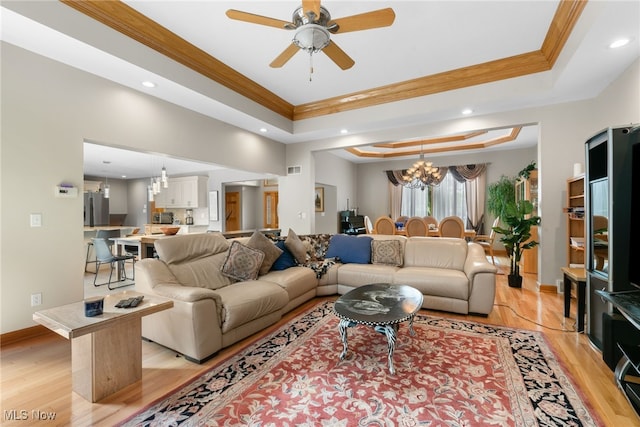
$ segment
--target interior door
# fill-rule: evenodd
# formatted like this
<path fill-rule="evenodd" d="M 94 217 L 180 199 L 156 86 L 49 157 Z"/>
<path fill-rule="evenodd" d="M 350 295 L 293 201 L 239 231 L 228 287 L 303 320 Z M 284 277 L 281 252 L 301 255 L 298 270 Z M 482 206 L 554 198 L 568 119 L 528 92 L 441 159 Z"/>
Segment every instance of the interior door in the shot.
<path fill-rule="evenodd" d="M 279 222 L 277 213 L 278 203 L 278 191 L 270 192 L 265 191 L 263 194 L 263 228 L 278 228 L 278 224 Z"/>
<path fill-rule="evenodd" d="M 240 208 L 240 192 L 225 192 L 225 231 L 233 231 L 240 230 L 240 217 L 241 213 Z"/>

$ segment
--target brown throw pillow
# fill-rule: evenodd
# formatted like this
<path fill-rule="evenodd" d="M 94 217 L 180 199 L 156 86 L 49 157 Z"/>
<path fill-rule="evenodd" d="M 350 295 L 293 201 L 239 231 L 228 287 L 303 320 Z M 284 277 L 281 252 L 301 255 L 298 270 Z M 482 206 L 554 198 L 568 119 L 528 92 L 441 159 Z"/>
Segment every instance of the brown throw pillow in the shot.
<path fill-rule="evenodd" d="M 237 241 L 233 241 L 228 251 L 227 256 L 220 271 L 225 275 L 239 281 L 256 280 L 261 265 L 265 256 L 264 252 L 244 245 Z"/>
<path fill-rule="evenodd" d="M 256 230 L 246 244 L 246 246 L 262 251 L 265 255 L 259 271 L 259 275 L 264 275 L 270 270 L 273 264 L 283 252 L 282 250 L 275 246 L 276 245 L 262 233 Z"/>
<path fill-rule="evenodd" d="M 285 240 L 285 246 L 291 253 L 299 264 L 306 264 L 306 259 L 307 253 L 306 248 L 304 244 L 292 229 L 289 229 L 287 237 Z"/>
<path fill-rule="evenodd" d="M 371 245 L 371 260 L 372 264 L 380 264 L 398 266 L 402 266 L 403 264 L 402 243 L 398 240 L 372 240 Z"/>

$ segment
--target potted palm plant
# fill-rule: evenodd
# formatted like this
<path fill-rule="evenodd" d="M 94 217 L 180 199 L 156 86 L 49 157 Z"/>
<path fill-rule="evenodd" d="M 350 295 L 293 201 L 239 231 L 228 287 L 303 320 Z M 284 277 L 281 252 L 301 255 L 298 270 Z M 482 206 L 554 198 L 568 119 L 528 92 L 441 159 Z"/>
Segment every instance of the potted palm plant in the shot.
<path fill-rule="evenodd" d="M 539 225 L 541 221 L 540 217 L 533 214 L 533 204 L 527 200 L 521 200 L 517 202 L 510 202 L 505 205 L 501 219 L 505 227 L 497 226 L 492 228 L 495 232 L 502 235 L 500 241 L 504 244 L 510 263 L 510 272 L 508 276 L 508 283 L 510 287 L 520 288 L 522 285 L 522 278 L 519 264 L 524 250 L 531 249 L 540 243 L 531 239 L 531 227 Z"/>

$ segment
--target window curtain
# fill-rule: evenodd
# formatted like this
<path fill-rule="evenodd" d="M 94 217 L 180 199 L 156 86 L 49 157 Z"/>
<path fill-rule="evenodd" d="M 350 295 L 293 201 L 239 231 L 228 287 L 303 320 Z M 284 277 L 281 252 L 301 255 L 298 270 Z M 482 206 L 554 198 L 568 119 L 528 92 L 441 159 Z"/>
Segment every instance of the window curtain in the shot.
<path fill-rule="evenodd" d="M 466 228 L 473 229 L 479 234 L 484 234 L 484 211 L 486 191 L 486 170 L 487 164 L 473 164 L 469 165 L 452 166 L 448 169 L 458 182 L 464 182 L 466 195 L 467 221 Z"/>
<path fill-rule="evenodd" d="M 474 229 L 479 234 L 483 234 L 484 210 L 486 194 L 486 175 L 487 163 L 445 167 L 440 167 L 440 171 L 442 178 L 435 186 L 440 186 L 449 171 L 458 183 L 464 183 L 466 198 L 466 206 L 467 228 Z M 388 170 L 386 172 L 389 183 L 390 202 L 392 218 L 396 218 L 400 215 L 402 204 L 402 177 L 406 170 Z M 439 191 L 434 194 L 445 193 L 453 194 L 455 185 L 448 191 Z M 433 203 L 443 206 L 444 200 L 440 200 Z M 437 217 L 437 212 L 432 213 Z"/>
<path fill-rule="evenodd" d="M 390 208 L 390 214 L 391 218 L 395 220 L 397 218 L 401 215 L 402 199 L 402 193 L 403 187 L 400 185 L 394 185 L 389 181 L 389 188 L 390 204 L 389 202 Z"/>

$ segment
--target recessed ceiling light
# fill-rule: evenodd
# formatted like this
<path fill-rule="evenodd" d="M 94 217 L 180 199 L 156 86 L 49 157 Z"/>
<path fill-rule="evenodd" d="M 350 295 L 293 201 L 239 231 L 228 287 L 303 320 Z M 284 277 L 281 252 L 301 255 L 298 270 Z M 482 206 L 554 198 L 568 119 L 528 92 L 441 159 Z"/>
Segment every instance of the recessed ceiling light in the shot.
<path fill-rule="evenodd" d="M 611 47 L 612 49 L 621 47 L 626 45 L 631 41 L 627 38 L 623 38 L 616 40 L 609 45 L 610 49 Z"/>
<path fill-rule="evenodd" d="M 469 108 L 465 108 L 467 109 L 463 109 L 461 113 L 464 115 L 468 115 L 474 112 L 473 111 L 473 110 Z"/>
<path fill-rule="evenodd" d="M 144 81 L 143 80 L 142 85 L 149 88 L 153 88 L 156 87 L 156 84 L 150 81 Z"/>
<path fill-rule="evenodd" d="M 348 132 L 348 130 L 346 129 L 341 129 L 340 133 L 343 134 L 347 134 Z"/>
<path fill-rule="evenodd" d="M 265 133 L 267 132 L 267 129 L 263 127 L 264 128 L 260 128 L 260 132 Z"/>
<path fill-rule="evenodd" d="M 124 180 L 127 176 L 125 175 L 121 175 L 121 176 Z"/>

